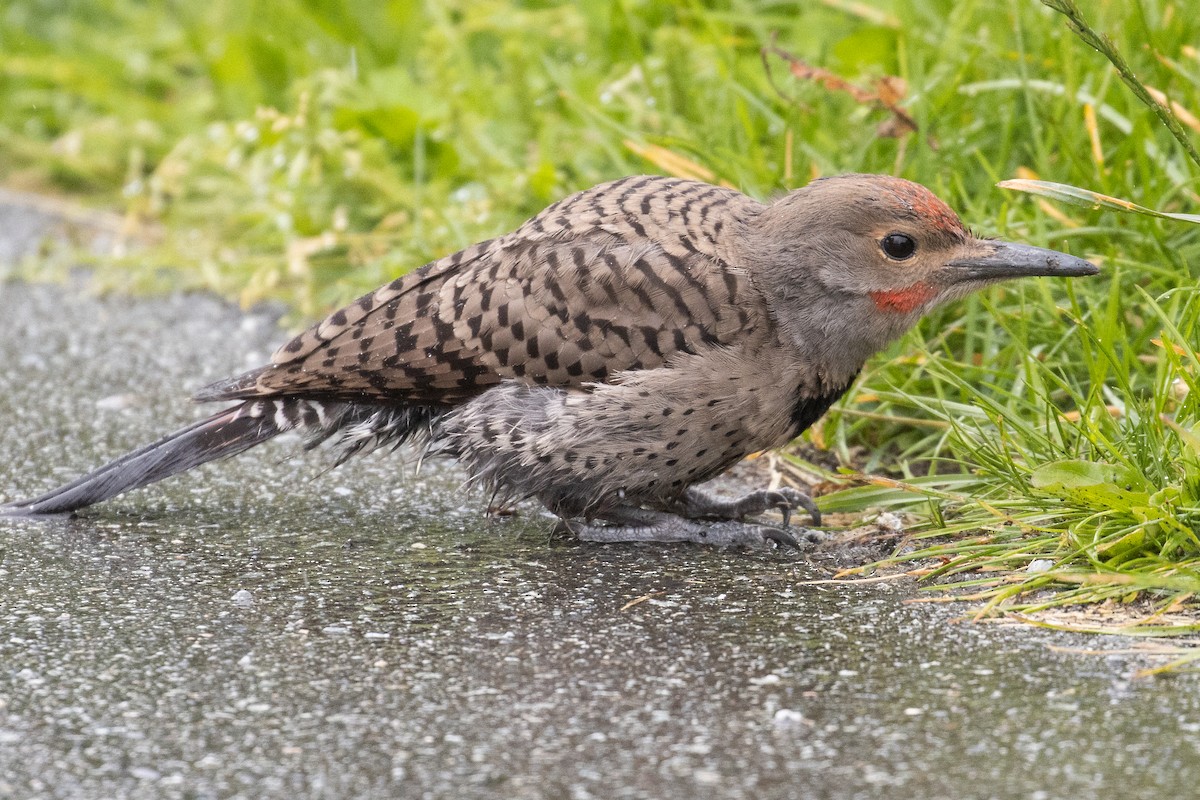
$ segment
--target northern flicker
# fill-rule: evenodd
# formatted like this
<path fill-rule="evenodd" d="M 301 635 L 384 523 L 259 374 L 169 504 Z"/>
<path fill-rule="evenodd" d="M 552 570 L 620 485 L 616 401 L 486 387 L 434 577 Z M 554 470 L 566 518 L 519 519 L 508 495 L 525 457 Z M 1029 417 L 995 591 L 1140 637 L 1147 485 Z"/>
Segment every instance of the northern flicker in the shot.
<path fill-rule="evenodd" d="M 817 180 L 766 205 L 728 188 L 662 177 L 631 177 L 594 187 L 555 203 L 515 231 L 425 265 L 357 300 L 282 346 L 264 367 L 202 389 L 195 399 L 235 404 L 45 495 L 0 507 L 7 514 L 40 515 L 70 512 L 297 429 L 311 446 L 329 438 L 342 447 L 337 463 L 356 453 L 407 442 L 463 462 L 472 480 L 508 497 L 535 497 L 581 539 L 593 541 L 684 541 L 736 544 L 795 541 L 786 530 L 787 512 L 803 508 L 819 523 L 816 505 L 800 491 L 781 488 L 724 500 L 697 487 L 753 452 L 780 446 L 803 432 L 849 388 L 866 360 L 936 306 L 996 282 L 1024 276 L 1086 276 L 1099 271 L 1089 262 L 1054 251 L 973 236 L 950 208 L 924 187 L 892 176 L 849 175 Z M 784 511 L 785 528 L 743 524 L 742 519 L 775 507 Z"/>

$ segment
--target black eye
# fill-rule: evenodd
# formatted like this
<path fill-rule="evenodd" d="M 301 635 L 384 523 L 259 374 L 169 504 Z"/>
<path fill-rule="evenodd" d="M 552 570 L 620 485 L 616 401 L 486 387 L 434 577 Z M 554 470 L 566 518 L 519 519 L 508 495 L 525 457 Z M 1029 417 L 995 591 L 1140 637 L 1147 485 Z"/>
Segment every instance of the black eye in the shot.
<path fill-rule="evenodd" d="M 916 249 L 916 242 L 911 236 L 901 233 L 890 233 L 881 239 L 881 247 L 884 253 L 889 257 L 896 260 L 905 260 L 911 257 Z"/>

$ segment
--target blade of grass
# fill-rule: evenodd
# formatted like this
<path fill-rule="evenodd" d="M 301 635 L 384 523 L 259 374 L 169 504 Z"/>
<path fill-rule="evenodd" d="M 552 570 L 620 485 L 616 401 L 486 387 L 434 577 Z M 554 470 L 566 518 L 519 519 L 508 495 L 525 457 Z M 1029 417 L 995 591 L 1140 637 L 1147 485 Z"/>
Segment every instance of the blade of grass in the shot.
<path fill-rule="evenodd" d="M 1200 154 L 1192 142 L 1182 124 L 1169 106 L 1156 100 L 1148 89 L 1138 78 L 1110 37 L 1094 30 L 1084 17 L 1074 0 L 1042 0 L 1043 4 L 1065 16 L 1071 29 L 1083 41 L 1106 57 L 1116 69 L 1121 79 L 1139 99 L 1155 113 L 1179 143 L 1185 152 L 1196 165 L 1200 167 Z"/>

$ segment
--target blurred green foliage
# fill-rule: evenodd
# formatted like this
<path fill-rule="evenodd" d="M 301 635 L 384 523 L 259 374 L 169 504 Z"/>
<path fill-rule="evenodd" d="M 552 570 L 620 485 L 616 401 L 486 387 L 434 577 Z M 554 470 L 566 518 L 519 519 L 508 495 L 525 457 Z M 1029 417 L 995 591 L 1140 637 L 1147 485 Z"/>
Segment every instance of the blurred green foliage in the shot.
<path fill-rule="evenodd" d="M 1062 231 L 1022 200 L 1012 209 L 991 186 L 1023 165 L 1059 182 L 1076 183 L 1157 206 L 1176 201 L 1189 173 L 1156 123 L 1048 10 L 1032 0 L 1004 3 L 940 0 L 672 3 L 631 0 L 585 3 L 303 1 L 144 3 L 127 0 L 10 0 L 0 13 L 0 178 L 10 185 L 73 193 L 124 206 L 134 222 L 158 225 L 162 236 L 150 270 L 126 262 L 118 282 L 180 281 L 253 300 L 274 295 L 310 317 L 400 272 L 480 238 L 502 232 L 563 194 L 630 172 L 657 171 L 624 143 L 657 143 L 704 166 L 718 178 L 761 197 L 803 183 L 812 175 L 854 170 L 892 172 L 923 181 L 946 196 L 976 227 L 1040 239 L 1068 235 L 1085 251 L 1111 256 L 1126 223 L 1089 218 L 1083 231 Z M 1195 109 L 1199 64 L 1183 45 L 1199 40 L 1200 24 L 1172 2 L 1096 3 L 1101 25 L 1118 33 L 1150 82 Z M 885 75 L 900 75 L 910 88 L 903 102 L 921 131 L 898 139 L 877 136 L 881 112 L 842 93 L 791 78 L 780 60 L 767 72 L 759 50 L 773 38 L 789 52 L 865 86 Z M 1079 97 L 1100 97 L 1104 165 L 1092 160 Z M 1141 242 L 1178 266 L 1196 247 L 1193 233 L 1182 254 L 1174 241 Z"/>

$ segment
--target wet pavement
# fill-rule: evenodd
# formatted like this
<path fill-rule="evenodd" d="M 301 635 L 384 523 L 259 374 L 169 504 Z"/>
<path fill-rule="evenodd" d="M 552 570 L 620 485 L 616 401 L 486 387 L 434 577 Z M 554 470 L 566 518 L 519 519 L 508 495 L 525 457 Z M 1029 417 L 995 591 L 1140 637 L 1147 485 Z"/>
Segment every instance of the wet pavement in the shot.
<path fill-rule="evenodd" d="M 828 556 L 722 551 L 690 546 L 598 546 L 552 537 L 550 522 L 529 506 L 513 519 L 485 518 L 485 498 L 464 492 L 454 465 L 430 464 L 418 476 L 397 455 L 372 455 L 330 472 L 323 456 L 281 441 L 95 507 L 77 519 L 41 523 L 0 519 L 0 797 L 659 798 L 945 798 L 1192 797 L 1200 784 L 1200 686 L 1192 676 L 1131 681 L 1140 661 L 1059 652 L 1047 646 L 1116 647 L 1121 642 L 954 621 L 964 609 L 906 603 L 917 591 L 911 581 L 823 584 L 834 569 Z M 194 388 L 261 362 L 282 338 L 270 313 L 245 314 L 205 296 L 94 299 L 83 288 L 0 284 L 0 501 L 39 492 L 202 414 L 186 399 Z"/>

